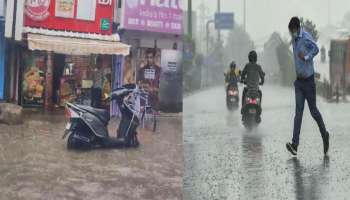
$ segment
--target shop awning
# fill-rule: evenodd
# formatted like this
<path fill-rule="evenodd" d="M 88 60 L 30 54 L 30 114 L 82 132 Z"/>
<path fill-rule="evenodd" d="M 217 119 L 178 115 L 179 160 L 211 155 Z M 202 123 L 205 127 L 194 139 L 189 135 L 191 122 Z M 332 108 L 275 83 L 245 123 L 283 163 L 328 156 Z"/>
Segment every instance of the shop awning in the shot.
<path fill-rule="evenodd" d="M 114 41 L 108 41 L 87 39 L 75 38 L 57 36 L 53 36 L 38 34 L 28 33 L 27 37 L 28 43 L 28 48 L 31 50 L 37 50 L 52 51 L 58 53 L 76 55 L 102 54 L 111 55 L 121 55 L 125 56 L 129 54 L 130 46 L 126 44 L 120 42 Z"/>

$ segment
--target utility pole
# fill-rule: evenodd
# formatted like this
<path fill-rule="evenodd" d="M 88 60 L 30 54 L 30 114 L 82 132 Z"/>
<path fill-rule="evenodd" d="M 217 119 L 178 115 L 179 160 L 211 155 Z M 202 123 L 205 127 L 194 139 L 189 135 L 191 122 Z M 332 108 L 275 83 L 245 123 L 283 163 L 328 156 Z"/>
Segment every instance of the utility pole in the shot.
<path fill-rule="evenodd" d="M 208 56 L 209 52 L 209 27 L 210 23 L 214 23 L 214 20 L 208 20 L 206 26 L 206 53 Z"/>
<path fill-rule="evenodd" d="M 328 25 L 332 24 L 331 23 L 331 5 L 330 1 L 332 0 L 328 0 Z"/>
<path fill-rule="evenodd" d="M 203 0 L 202 0 L 201 4 L 198 7 L 200 17 L 199 18 L 199 24 L 200 28 L 198 33 L 199 35 L 199 41 L 198 46 L 202 53 L 205 51 L 205 46 L 204 42 L 206 39 L 205 35 L 206 27 L 206 20 L 208 20 L 208 7 L 204 4 Z"/>
<path fill-rule="evenodd" d="M 188 34 L 191 40 L 192 40 L 192 0 L 188 0 Z"/>
<path fill-rule="evenodd" d="M 217 12 L 220 13 L 221 11 L 221 4 L 220 0 L 217 0 Z M 221 36 L 220 29 L 218 29 L 218 45 L 221 41 Z"/>
<path fill-rule="evenodd" d="M 246 31 L 246 0 L 243 0 L 244 2 L 243 14 L 244 12 L 243 16 L 244 14 L 243 19 L 244 31 Z"/>

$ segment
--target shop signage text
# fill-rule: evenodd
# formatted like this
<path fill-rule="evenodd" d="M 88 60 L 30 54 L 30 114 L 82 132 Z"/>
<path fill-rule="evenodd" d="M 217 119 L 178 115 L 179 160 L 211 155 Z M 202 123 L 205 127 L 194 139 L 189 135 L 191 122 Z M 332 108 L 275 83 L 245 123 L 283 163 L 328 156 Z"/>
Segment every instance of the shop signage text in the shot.
<path fill-rule="evenodd" d="M 127 2 L 128 6 L 134 8 L 138 6 L 151 6 L 161 8 L 166 8 L 179 9 L 179 7 L 178 0 L 127 0 Z"/>
<path fill-rule="evenodd" d="M 183 24 L 182 26 L 183 17 L 183 13 L 180 7 L 180 0 L 127 0 L 124 5 L 122 16 L 123 14 L 122 28 L 126 29 L 146 31 L 178 34 L 182 34 Z"/>
<path fill-rule="evenodd" d="M 47 29 L 80 32 L 84 32 L 101 34 L 112 35 L 111 23 L 114 15 L 114 7 L 116 0 L 90 0 L 91 4 L 87 5 L 85 0 L 78 1 L 74 0 L 25 0 L 26 4 L 25 11 L 24 26 Z M 80 15 L 85 17 L 90 15 L 90 19 L 80 18 L 78 16 L 80 10 Z"/>

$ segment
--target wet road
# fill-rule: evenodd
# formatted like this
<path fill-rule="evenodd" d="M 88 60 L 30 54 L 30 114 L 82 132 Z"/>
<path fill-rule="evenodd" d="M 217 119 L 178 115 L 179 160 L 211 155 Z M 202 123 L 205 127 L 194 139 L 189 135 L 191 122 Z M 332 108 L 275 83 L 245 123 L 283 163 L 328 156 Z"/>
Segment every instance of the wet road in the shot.
<path fill-rule="evenodd" d="M 25 124 L 17 126 L 0 125 L 0 200 L 35 199 L 74 199 L 101 199 L 105 200 L 128 199 L 132 200 L 141 199 L 157 200 L 172 199 L 182 199 L 183 153 L 182 140 L 182 121 L 181 116 L 159 118 L 159 128 L 156 134 L 145 130 L 138 132 L 141 145 L 138 149 L 131 150 L 97 150 L 85 152 L 66 151 L 66 142 L 61 139 L 65 122 L 62 115 L 52 115 L 32 114 L 26 116 Z M 108 128 L 114 129 L 113 124 Z"/>
<path fill-rule="evenodd" d="M 328 104 L 323 99 L 318 98 L 318 105 L 323 116 L 327 129 L 331 132 L 330 151 L 328 157 L 324 157 L 322 141 L 317 125 L 313 120 L 305 104 L 304 118 L 297 158 L 293 158 L 286 150 L 285 143 L 291 141 L 294 112 L 294 93 L 292 89 L 273 86 L 263 86 L 263 108 L 262 123 L 255 129 L 249 132 L 242 125 L 240 111 L 229 112 L 226 108 L 224 87 L 220 87 L 209 89 L 184 98 L 184 145 L 185 161 L 184 184 L 184 199 L 214 200 L 219 199 L 268 199 L 295 199 L 300 200 L 325 199 L 349 199 L 350 193 L 350 122 L 350 104 Z"/>

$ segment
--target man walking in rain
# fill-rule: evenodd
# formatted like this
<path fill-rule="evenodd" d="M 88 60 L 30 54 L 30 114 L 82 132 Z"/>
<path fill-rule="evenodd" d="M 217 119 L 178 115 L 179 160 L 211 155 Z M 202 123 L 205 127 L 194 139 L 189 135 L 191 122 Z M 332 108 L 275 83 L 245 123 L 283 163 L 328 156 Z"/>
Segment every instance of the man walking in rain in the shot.
<path fill-rule="evenodd" d="M 299 143 L 299 138 L 302 121 L 305 100 L 307 101 L 311 114 L 313 118 L 317 123 L 323 140 L 324 154 L 326 155 L 328 151 L 329 147 L 329 134 L 326 128 L 321 115 L 316 105 L 316 93 L 314 77 L 314 73 L 313 58 L 318 54 L 319 50 L 311 35 L 302 28 L 298 17 L 293 17 L 290 21 L 288 28 L 290 33 L 292 37 L 292 42 L 295 66 L 296 70 L 297 78 L 294 83 L 295 91 L 296 108 L 295 113 L 293 134 L 292 143 L 286 143 L 287 150 L 293 154 L 293 155 L 297 155 L 297 151 Z"/>

